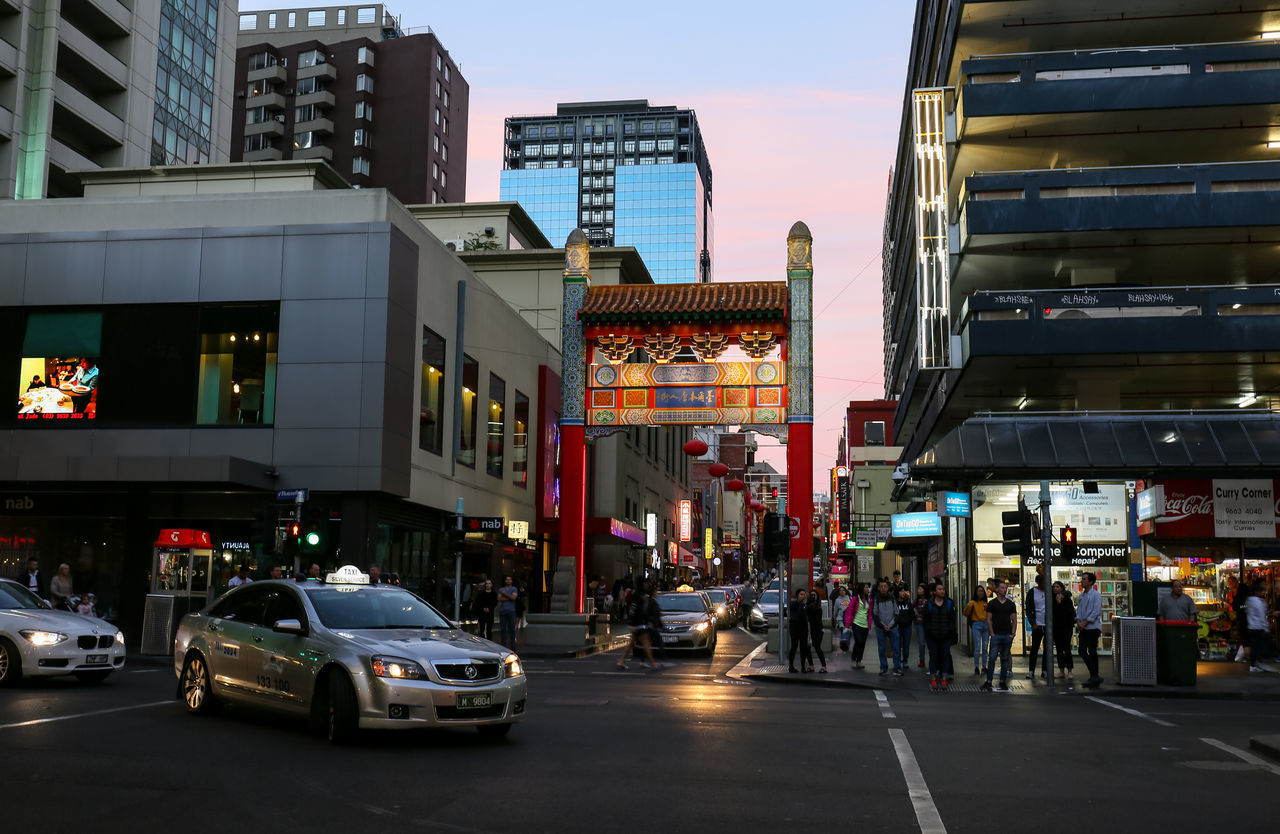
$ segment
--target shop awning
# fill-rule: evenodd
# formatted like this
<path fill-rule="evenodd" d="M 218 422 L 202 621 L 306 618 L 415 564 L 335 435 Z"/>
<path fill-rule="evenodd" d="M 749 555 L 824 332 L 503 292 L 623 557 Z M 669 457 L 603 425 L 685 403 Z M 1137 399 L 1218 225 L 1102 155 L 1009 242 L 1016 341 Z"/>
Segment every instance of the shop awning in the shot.
<path fill-rule="evenodd" d="M 910 464 L 912 477 L 969 479 L 974 477 L 1071 478 L 1210 476 L 1217 474 L 1272 473 L 1280 466 L 1280 416 L 1271 414 L 1217 414 L 1171 415 L 1083 415 L 970 418 Z"/>
<path fill-rule="evenodd" d="M 646 532 L 641 529 L 620 520 L 609 517 L 590 517 L 585 520 L 585 534 L 599 543 L 635 545 L 644 545 L 646 541 Z"/>

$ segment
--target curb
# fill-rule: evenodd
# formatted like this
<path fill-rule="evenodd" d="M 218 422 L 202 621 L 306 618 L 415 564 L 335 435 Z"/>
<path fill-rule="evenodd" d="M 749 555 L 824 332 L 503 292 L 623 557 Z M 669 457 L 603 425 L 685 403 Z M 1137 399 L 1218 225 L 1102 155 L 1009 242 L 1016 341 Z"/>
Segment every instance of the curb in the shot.
<path fill-rule="evenodd" d="M 631 639 L 630 635 L 612 637 L 610 642 L 575 649 L 551 647 L 537 647 L 538 651 L 517 650 L 517 654 L 522 658 L 579 658 L 615 650 L 629 643 Z"/>
<path fill-rule="evenodd" d="M 1250 749 L 1274 760 L 1280 760 L 1280 736 L 1272 735 L 1267 736 L 1251 737 L 1249 744 Z"/>

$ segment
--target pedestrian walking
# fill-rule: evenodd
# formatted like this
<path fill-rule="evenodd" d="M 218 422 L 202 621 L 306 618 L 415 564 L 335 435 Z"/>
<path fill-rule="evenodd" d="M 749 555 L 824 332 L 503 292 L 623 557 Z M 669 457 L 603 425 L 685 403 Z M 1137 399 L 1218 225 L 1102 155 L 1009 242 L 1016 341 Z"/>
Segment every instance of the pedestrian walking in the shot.
<path fill-rule="evenodd" d="M 506 576 L 503 587 L 499 589 L 497 596 L 501 644 L 510 649 L 515 649 L 515 634 L 517 618 L 517 601 L 519 592 L 511 576 Z"/>
<path fill-rule="evenodd" d="M 1270 637 L 1267 618 L 1268 614 L 1264 595 L 1266 590 L 1264 581 L 1258 579 L 1252 587 L 1250 596 L 1244 602 L 1245 619 L 1250 646 L 1250 672 L 1262 672 L 1267 671 L 1259 664 L 1263 657 L 1269 656 Z"/>
<path fill-rule="evenodd" d="M 916 586 L 916 595 L 914 600 L 915 614 L 914 630 L 919 657 L 917 668 L 924 668 L 926 663 L 925 652 L 925 634 L 923 626 L 923 609 L 929 598 L 931 589 L 927 589 L 925 585 L 921 584 Z M 905 655 L 903 664 L 906 665 Z"/>
<path fill-rule="evenodd" d="M 1007 597 L 1007 582 L 998 579 L 995 585 L 995 598 L 988 601 L 986 608 L 990 638 L 986 679 L 980 689 L 991 692 L 996 662 L 998 657 L 1001 664 L 1001 671 L 997 691 L 1009 691 L 1008 683 L 1011 672 L 1011 649 L 1017 621 L 1016 603 Z"/>
<path fill-rule="evenodd" d="M 954 673 L 951 655 L 951 645 L 958 641 L 957 617 L 954 602 L 947 597 L 945 585 L 939 583 L 933 587 L 933 594 L 926 604 L 923 611 L 923 625 L 926 641 L 929 651 L 929 672 L 934 686 L 946 689 Z"/>
<path fill-rule="evenodd" d="M 852 601 L 848 588 L 839 584 L 836 596 L 832 600 L 832 620 L 833 626 L 838 632 L 840 636 L 839 643 L 839 650 L 843 653 L 848 651 L 851 632 L 844 626 L 845 614 Z"/>
<path fill-rule="evenodd" d="M 68 610 L 68 600 L 74 595 L 73 581 L 69 564 L 63 563 L 58 566 L 57 572 L 52 578 L 49 585 L 50 601 L 55 609 L 62 610 Z"/>
<path fill-rule="evenodd" d="M 627 659 L 634 650 L 638 654 L 642 649 L 646 659 L 646 668 L 653 670 L 658 668 L 653 656 L 652 641 L 658 634 L 652 624 L 656 614 L 655 610 L 657 606 L 651 595 L 651 584 L 646 580 L 632 592 L 627 608 L 627 621 L 632 630 L 632 641 L 625 647 L 616 667 L 624 671 L 628 670 Z"/>
<path fill-rule="evenodd" d="M 1082 592 L 1077 603 L 1075 621 L 1079 629 L 1079 654 L 1089 672 L 1089 678 L 1082 684 L 1087 688 L 1095 688 L 1100 685 L 1103 679 L 1098 675 L 1099 667 L 1097 653 L 1097 648 L 1101 632 L 1101 596 L 1095 587 L 1097 574 L 1086 572 L 1081 577 Z"/>
<path fill-rule="evenodd" d="M 990 634 L 986 613 L 987 601 L 986 589 L 980 585 L 975 588 L 973 596 L 966 606 L 963 613 L 967 619 L 972 639 L 973 648 L 974 674 L 979 675 L 986 667 L 989 648 Z"/>
<path fill-rule="evenodd" d="M 808 636 L 812 644 L 812 650 L 816 653 L 819 663 L 819 673 L 827 673 L 827 666 L 822 644 L 824 636 L 822 606 L 822 601 L 814 595 L 809 595 L 805 608 L 806 612 L 808 628 Z M 812 658 L 810 658 L 810 671 L 812 671 Z"/>
<path fill-rule="evenodd" d="M 495 611 L 497 607 L 497 593 L 494 588 L 492 580 L 486 580 L 478 591 L 473 595 L 472 611 L 477 623 L 477 635 L 484 639 L 492 640 L 493 624 Z"/>
<path fill-rule="evenodd" d="M 1045 589 L 1045 576 L 1038 573 L 1036 585 L 1028 591 L 1024 603 L 1024 615 L 1031 623 L 1031 643 L 1029 667 L 1026 679 L 1034 679 L 1037 656 L 1045 637 L 1045 615 L 1047 600 Z M 1049 660 L 1047 654 L 1041 654 L 1042 664 L 1041 679 L 1047 679 Z"/>
<path fill-rule="evenodd" d="M 904 588 L 897 591 L 897 604 L 898 610 L 896 620 L 899 633 L 899 640 L 902 669 L 910 668 L 909 659 L 912 634 L 918 624 L 918 620 L 920 613 L 912 602 L 909 591 Z M 917 648 L 922 661 L 924 656 L 924 645 L 921 640 Z"/>
<path fill-rule="evenodd" d="M 868 588 L 865 583 L 859 583 L 856 587 L 850 604 L 846 611 L 844 623 L 846 628 L 852 633 L 852 645 L 850 649 L 851 659 L 851 668 L 858 669 L 864 668 L 863 660 L 869 629 L 871 600 Z"/>
<path fill-rule="evenodd" d="M 809 649 L 808 640 L 809 635 L 808 616 L 806 608 L 808 594 L 805 588 L 797 588 L 793 600 L 787 607 L 790 643 L 789 654 L 789 673 L 797 673 L 795 662 L 797 651 L 801 653 L 801 672 L 807 673 L 812 671 L 812 657 Z"/>
<path fill-rule="evenodd" d="M 1072 625 L 1076 616 L 1075 606 L 1070 593 L 1062 582 L 1056 581 L 1052 584 L 1053 608 L 1053 644 L 1058 669 L 1066 679 L 1068 688 L 1073 688 L 1073 676 L 1074 662 L 1071 651 Z"/>
<path fill-rule="evenodd" d="M 889 583 L 882 579 L 878 584 L 872 614 L 872 619 L 875 626 L 877 635 L 881 676 L 887 675 L 889 670 L 888 659 L 892 656 L 895 676 L 903 676 L 899 642 L 900 638 L 897 620 L 898 614 L 898 605 L 890 590 Z"/>

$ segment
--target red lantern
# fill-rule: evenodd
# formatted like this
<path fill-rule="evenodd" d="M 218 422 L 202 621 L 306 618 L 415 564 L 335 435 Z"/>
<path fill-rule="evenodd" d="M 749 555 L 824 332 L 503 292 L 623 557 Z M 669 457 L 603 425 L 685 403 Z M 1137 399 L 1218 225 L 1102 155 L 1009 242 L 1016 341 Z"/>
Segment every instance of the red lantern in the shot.
<path fill-rule="evenodd" d="M 712 463 L 708 468 L 708 474 L 716 478 L 722 477 L 729 473 L 729 467 L 725 464 L 721 462 Z"/>
<path fill-rule="evenodd" d="M 736 479 L 731 479 L 725 482 L 724 487 L 727 491 L 734 492 L 739 492 L 743 490 L 745 486 L 744 481 L 734 478 Z"/>
<path fill-rule="evenodd" d="M 698 457 L 704 454 L 708 451 L 708 444 L 700 439 L 695 438 L 686 442 L 683 447 L 685 454 L 694 457 Z"/>
<path fill-rule="evenodd" d="M 754 501 L 750 503 L 750 507 L 754 512 L 758 513 L 762 512 L 766 509 L 766 505 L 763 503 L 758 501 Z"/>

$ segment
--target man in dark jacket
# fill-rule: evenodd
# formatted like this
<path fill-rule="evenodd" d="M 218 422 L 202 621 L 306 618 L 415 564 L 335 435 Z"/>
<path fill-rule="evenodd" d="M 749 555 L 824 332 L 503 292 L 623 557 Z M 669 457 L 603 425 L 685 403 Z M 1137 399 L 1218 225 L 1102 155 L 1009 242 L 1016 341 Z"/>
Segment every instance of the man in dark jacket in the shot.
<path fill-rule="evenodd" d="M 31 556 L 27 561 L 25 570 L 21 571 L 14 579 L 42 599 L 48 598 L 48 580 L 39 569 L 39 559 Z"/>
<path fill-rule="evenodd" d="M 887 580 L 882 579 L 878 584 L 871 612 L 871 623 L 875 630 L 878 644 L 881 676 L 888 675 L 888 658 L 892 656 L 895 676 L 902 676 L 902 670 L 898 627 L 897 622 L 898 606 Z"/>
<path fill-rule="evenodd" d="M 788 613 L 790 644 L 789 655 L 789 672 L 796 673 L 795 662 L 796 654 L 799 649 L 801 656 L 801 671 L 811 672 L 813 668 L 813 663 L 808 641 L 809 633 L 808 619 L 806 607 L 807 599 L 807 592 L 805 588 L 800 588 L 795 591 L 795 598 L 788 607 Z"/>
<path fill-rule="evenodd" d="M 925 637 L 929 650 L 929 669 L 934 685 L 946 689 L 954 673 L 952 663 L 950 647 L 958 638 L 958 630 L 956 612 L 954 604 L 947 596 L 945 586 L 940 583 L 933 587 L 933 594 L 923 611 L 923 622 Z"/>

